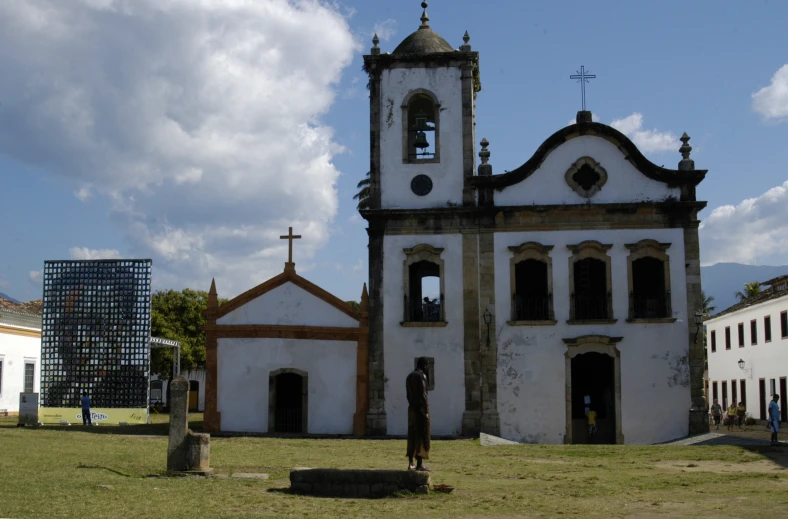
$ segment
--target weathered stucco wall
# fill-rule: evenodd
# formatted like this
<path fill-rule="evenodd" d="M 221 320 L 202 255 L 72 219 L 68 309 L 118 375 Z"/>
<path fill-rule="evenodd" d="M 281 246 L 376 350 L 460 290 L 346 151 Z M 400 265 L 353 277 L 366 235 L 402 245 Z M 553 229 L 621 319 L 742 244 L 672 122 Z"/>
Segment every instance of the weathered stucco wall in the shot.
<path fill-rule="evenodd" d="M 463 318 L 462 238 L 459 234 L 446 235 L 388 236 L 384 237 L 384 325 L 385 407 L 387 415 L 388 435 L 407 435 L 407 402 L 405 388 L 405 378 L 414 368 L 414 359 L 421 356 L 435 357 L 435 389 L 429 393 L 432 433 L 436 435 L 460 435 L 465 404 L 464 375 Z M 404 316 L 404 297 L 403 263 L 406 258 L 403 248 L 410 248 L 423 243 L 445 249 L 441 255 L 444 262 L 445 290 L 445 318 L 448 323 L 446 327 L 411 328 L 400 326 Z"/>
<path fill-rule="evenodd" d="M 327 434 L 352 434 L 355 409 L 356 367 L 357 342 L 340 341 L 282 339 L 220 339 L 218 341 L 218 410 L 222 416 L 222 430 L 240 432 L 268 432 L 269 396 L 269 373 L 284 368 L 294 368 L 308 373 L 308 433 Z"/>
<path fill-rule="evenodd" d="M 617 346 L 620 352 L 622 433 L 627 444 L 649 444 L 681 437 L 688 433 L 687 412 L 691 405 L 690 397 L 687 336 L 688 332 L 683 237 L 683 229 L 495 233 L 496 306 L 498 343 L 498 405 L 502 437 L 518 441 L 548 443 L 563 443 L 565 434 L 565 355 L 567 348 L 562 339 L 594 334 L 624 338 Z M 643 238 L 671 244 L 669 250 L 673 316 L 678 320 L 669 324 L 627 323 L 628 311 L 627 250 L 623 244 L 637 242 Z M 529 241 L 555 246 L 551 252 L 553 275 L 553 302 L 557 324 L 552 326 L 510 326 L 505 322 L 510 319 L 510 247 Z M 569 244 L 577 244 L 585 240 L 596 240 L 613 246 L 608 253 L 611 258 L 612 276 L 613 317 L 618 321 L 614 324 L 568 325 L 571 288 L 569 284 Z"/>
<path fill-rule="evenodd" d="M 24 389 L 25 363 L 35 363 L 34 378 L 34 392 L 40 392 L 40 369 L 41 341 L 40 337 L 29 337 L 17 335 L 10 333 L 0 333 L 0 362 L 2 362 L 2 379 L 0 383 L 0 409 L 5 409 L 9 412 L 19 412 L 19 395 Z M 18 327 L 19 330 L 40 331 L 29 328 Z"/>
<path fill-rule="evenodd" d="M 723 405 L 721 382 L 728 381 L 728 405 L 732 398 L 731 381 L 735 381 L 739 387 L 741 380 L 745 380 L 748 413 L 756 419 L 760 419 L 759 404 L 763 398 L 768 403 L 772 398 L 771 380 L 775 380 L 776 391 L 780 396 L 780 404 L 788 395 L 780 393 L 780 377 L 788 377 L 788 337 L 782 337 L 780 323 L 780 313 L 788 310 L 788 293 L 783 297 L 710 320 L 706 322 L 707 334 L 709 390 L 708 401 L 711 405 L 713 383 L 717 382 L 719 403 Z M 771 342 L 765 342 L 765 326 L 764 319 L 767 315 L 771 317 Z M 751 338 L 750 322 L 755 319 L 757 330 L 757 343 L 753 345 Z M 744 347 L 739 347 L 738 324 L 744 325 Z M 731 349 L 726 351 L 725 336 L 725 327 L 730 327 Z M 711 342 L 712 330 L 716 336 L 716 352 L 711 352 Z M 765 394 L 761 395 L 759 389 L 759 379 L 765 379 Z M 745 370 L 739 369 L 738 360 L 745 360 Z M 737 392 L 738 400 L 742 400 L 740 389 Z"/>
<path fill-rule="evenodd" d="M 358 327 L 358 321 L 294 284 L 288 282 L 266 293 L 224 316 L 217 320 L 217 324 L 253 324 L 286 325 L 323 326 L 340 327 Z"/>
<path fill-rule="evenodd" d="M 381 77 L 381 121 L 380 136 L 381 200 L 382 208 L 410 208 L 445 207 L 448 202 L 462 204 L 463 180 L 461 70 L 457 68 L 397 68 L 384 70 Z M 427 89 L 437 96 L 439 104 L 440 163 L 404 164 L 403 159 L 402 143 L 403 137 L 402 104 L 409 92 L 416 89 Z M 428 175 L 433 183 L 433 190 L 426 196 L 416 196 L 411 189 L 411 181 L 418 174 Z M 434 135 L 428 133 L 428 138 L 434 143 Z"/>
<path fill-rule="evenodd" d="M 566 182 L 565 173 L 580 157 L 589 156 L 598 162 L 606 170 L 608 177 L 606 184 L 590 200 L 593 204 L 647 201 L 662 201 L 672 196 L 680 199 L 680 188 L 669 188 L 666 184 L 648 178 L 627 161 L 619 149 L 610 142 L 600 137 L 592 136 L 581 136 L 570 140 L 554 149 L 534 173 L 522 182 L 495 193 L 495 204 L 501 206 L 567 204 L 582 204 L 589 200 L 576 193 Z"/>

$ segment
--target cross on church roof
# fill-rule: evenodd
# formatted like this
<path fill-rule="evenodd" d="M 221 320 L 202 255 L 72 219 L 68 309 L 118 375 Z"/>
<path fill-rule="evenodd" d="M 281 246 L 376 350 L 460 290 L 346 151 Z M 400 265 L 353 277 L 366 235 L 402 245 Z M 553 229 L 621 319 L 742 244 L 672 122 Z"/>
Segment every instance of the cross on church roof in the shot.
<path fill-rule="evenodd" d="M 300 235 L 293 235 L 293 228 L 289 227 L 289 235 L 280 236 L 280 239 L 287 239 L 289 242 L 288 261 L 286 264 L 286 269 L 291 268 L 289 269 L 294 269 L 293 256 L 293 239 L 300 239 L 303 237 Z"/>
<path fill-rule="evenodd" d="M 581 85 L 582 97 L 582 111 L 586 111 L 585 90 L 585 84 L 589 82 L 588 79 L 592 79 L 597 77 L 595 75 L 587 74 L 583 66 L 581 64 L 581 70 L 574 75 L 570 75 L 570 79 L 577 79 Z"/>

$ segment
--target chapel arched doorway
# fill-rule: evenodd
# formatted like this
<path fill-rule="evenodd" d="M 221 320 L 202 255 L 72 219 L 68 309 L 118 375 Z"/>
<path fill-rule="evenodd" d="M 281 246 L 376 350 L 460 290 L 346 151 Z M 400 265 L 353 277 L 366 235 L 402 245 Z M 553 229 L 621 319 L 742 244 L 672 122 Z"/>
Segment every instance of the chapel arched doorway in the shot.
<path fill-rule="evenodd" d="M 583 336 L 564 340 L 568 347 L 566 355 L 566 424 L 565 443 L 578 444 L 624 444 L 624 439 L 622 431 L 620 353 L 616 346 L 621 337 L 591 336 Z M 586 411 L 588 407 L 597 413 L 595 436 L 590 438 Z"/>
<path fill-rule="evenodd" d="M 594 352 L 584 353 L 571 359 L 572 394 L 571 401 L 572 411 L 573 443 L 616 444 L 615 384 L 614 379 L 614 358 L 608 355 Z M 596 412 L 596 435 L 589 436 L 586 412 L 587 408 Z"/>
<path fill-rule="evenodd" d="M 290 368 L 286 368 L 272 372 L 269 376 L 269 432 L 298 434 L 308 432 L 308 376 L 306 372 Z"/>

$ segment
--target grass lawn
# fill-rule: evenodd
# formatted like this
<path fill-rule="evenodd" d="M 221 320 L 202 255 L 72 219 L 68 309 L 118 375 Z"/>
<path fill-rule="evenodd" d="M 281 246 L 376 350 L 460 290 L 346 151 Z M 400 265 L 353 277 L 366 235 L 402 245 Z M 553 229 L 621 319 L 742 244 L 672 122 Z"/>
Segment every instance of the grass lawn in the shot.
<path fill-rule="evenodd" d="M 785 516 L 788 504 L 788 448 L 748 449 L 734 447 L 540 446 L 481 447 L 478 440 L 436 441 L 433 445 L 433 483 L 446 483 L 457 487 L 453 494 L 414 495 L 375 500 L 302 497 L 286 493 L 290 467 L 403 468 L 405 441 L 335 440 L 251 438 L 211 439 L 211 463 L 218 473 L 263 472 L 270 474 L 270 480 L 147 477 L 162 474 L 166 463 L 166 415 L 154 415 L 155 424 L 121 429 L 105 426 L 91 429 L 51 427 L 16 429 L 14 420 L 0 419 L 0 517 L 169 518 L 215 517 L 408 518 L 618 517 L 631 519 L 727 517 L 756 518 Z"/>

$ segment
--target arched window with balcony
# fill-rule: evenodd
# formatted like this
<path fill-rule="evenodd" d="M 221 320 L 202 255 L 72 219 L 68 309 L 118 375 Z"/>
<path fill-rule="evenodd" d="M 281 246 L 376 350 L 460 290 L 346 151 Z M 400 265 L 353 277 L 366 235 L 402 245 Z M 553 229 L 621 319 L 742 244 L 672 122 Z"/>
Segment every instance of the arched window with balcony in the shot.
<path fill-rule="evenodd" d="M 402 104 L 402 125 L 403 163 L 436 163 L 440 161 L 440 134 L 439 121 L 440 107 L 437 97 L 427 89 L 415 89 L 408 94 Z"/>
<path fill-rule="evenodd" d="M 555 324 L 553 308 L 552 287 L 552 262 L 549 253 L 553 246 L 547 246 L 534 242 L 527 242 L 517 246 L 508 248 L 513 254 L 510 263 L 511 311 L 510 325 L 523 324 Z"/>
<path fill-rule="evenodd" d="M 427 244 L 421 244 L 411 248 L 402 249 L 406 256 L 404 263 L 404 292 L 403 296 L 404 308 L 403 325 L 414 325 L 411 323 L 423 323 L 427 325 L 441 326 L 445 324 L 444 271 L 444 263 L 440 256 L 444 249 L 433 247 Z"/>
<path fill-rule="evenodd" d="M 590 240 L 576 245 L 567 245 L 573 255 L 569 258 L 570 293 L 570 324 L 592 321 L 614 322 L 612 307 L 612 282 L 610 257 L 606 252 L 613 246 Z"/>
<path fill-rule="evenodd" d="M 629 321 L 648 320 L 665 320 L 674 321 L 672 314 L 669 256 L 666 251 L 670 247 L 671 243 L 662 243 L 649 239 L 625 245 L 630 252 L 627 260 L 628 272 L 629 302 Z"/>

